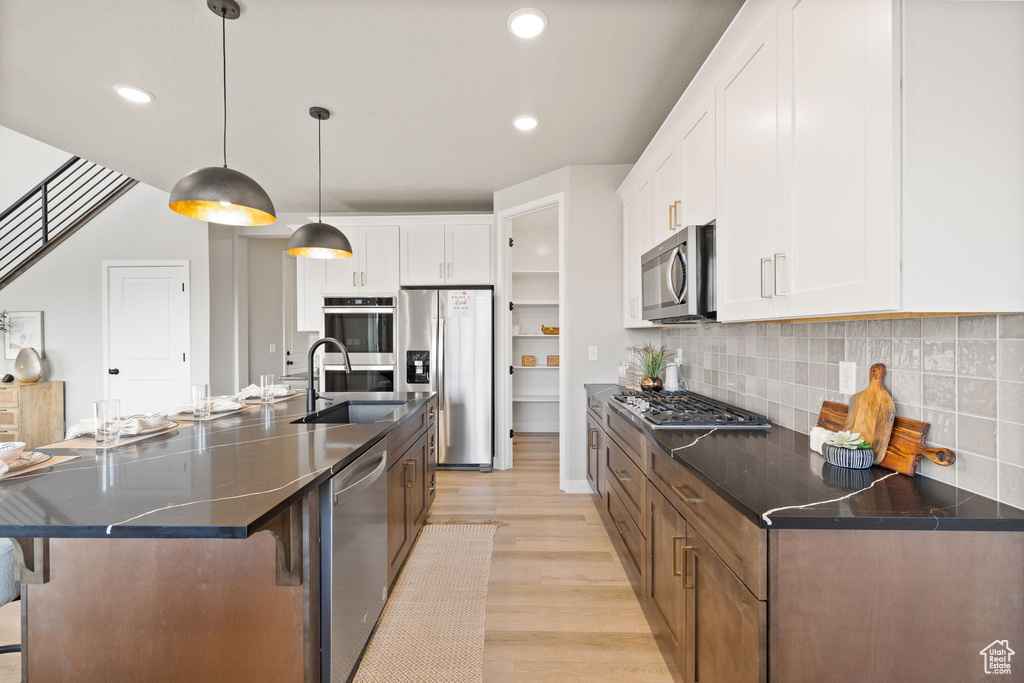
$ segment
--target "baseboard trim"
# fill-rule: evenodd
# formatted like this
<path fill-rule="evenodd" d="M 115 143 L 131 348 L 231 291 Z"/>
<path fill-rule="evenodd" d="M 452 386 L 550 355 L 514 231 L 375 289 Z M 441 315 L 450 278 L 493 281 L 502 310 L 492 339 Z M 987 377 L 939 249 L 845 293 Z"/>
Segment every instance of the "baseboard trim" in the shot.
<path fill-rule="evenodd" d="M 572 480 L 560 479 L 560 489 L 564 492 L 574 494 L 593 494 L 593 489 L 587 480 Z"/>

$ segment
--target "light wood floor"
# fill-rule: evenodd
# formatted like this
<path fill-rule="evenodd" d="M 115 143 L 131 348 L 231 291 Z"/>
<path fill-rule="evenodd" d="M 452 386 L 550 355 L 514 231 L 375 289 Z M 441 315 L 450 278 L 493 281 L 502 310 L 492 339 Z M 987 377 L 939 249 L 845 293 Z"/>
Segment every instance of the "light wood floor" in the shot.
<path fill-rule="evenodd" d="M 496 533 L 487 600 L 484 678 L 486 682 L 527 681 L 531 683 L 581 681 L 672 681 L 674 671 L 666 664 L 590 495 L 562 493 L 558 487 L 558 437 L 517 436 L 513 470 L 486 473 L 438 471 L 438 492 L 431 514 L 432 521 L 497 519 L 508 523 Z"/>

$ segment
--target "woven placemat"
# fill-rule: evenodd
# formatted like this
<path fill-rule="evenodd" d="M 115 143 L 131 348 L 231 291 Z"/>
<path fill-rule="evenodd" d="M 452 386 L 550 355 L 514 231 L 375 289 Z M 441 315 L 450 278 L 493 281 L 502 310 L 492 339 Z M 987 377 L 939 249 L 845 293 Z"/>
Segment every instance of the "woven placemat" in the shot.
<path fill-rule="evenodd" d="M 144 435 L 136 436 L 122 436 L 116 446 L 106 447 L 98 445 L 93 436 L 78 437 L 38 447 L 42 449 L 93 449 L 104 450 L 107 448 L 115 448 L 133 444 L 150 439 L 167 435 L 190 425 L 178 423 L 180 424 L 162 431 Z M 171 421 L 179 421 L 176 418 Z"/>
<path fill-rule="evenodd" d="M 13 472 L 8 472 L 0 477 L 0 481 L 15 479 L 24 475 L 35 473 L 40 470 L 51 467 L 58 464 L 79 458 L 79 455 L 67 455 L 65 456 L 57 455 L 44 462 Z"/>

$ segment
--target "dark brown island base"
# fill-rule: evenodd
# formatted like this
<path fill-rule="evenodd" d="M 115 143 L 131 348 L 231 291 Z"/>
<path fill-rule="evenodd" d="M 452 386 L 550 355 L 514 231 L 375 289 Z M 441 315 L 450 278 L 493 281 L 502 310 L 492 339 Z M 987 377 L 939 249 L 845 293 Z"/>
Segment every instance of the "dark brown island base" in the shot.
<path fill-rule="evenodd" d="M 21 668 L 29 681 L 321 681 L 321 603 L 330 586 L 321 581 L 321 498 L 330 495 L 330 477 L 382 442 L 387 446 L 387 568 L 381 552 L 380 581 L 391 586 L 427 516 L 434 494 L 436 461 L 435 394 L 327 394 L 337 407 L 345 402 L 391 402 L 395 410 L 383 418 L 344 424 L 325 407 L 328 423 L 295 424 L 306 416 L 302 400 L 255 406 L 244 413 L 186 427 L 149 441 L 108 450 L 76 450 L 79 457 L 38 476 L 0 482 L 0 535 L 15 538 L 21 567 L 24 644 Z"/>
<path fill-rule="evenodd" d="M 1024 653 L 1024 511 L 931 479 L 911 478 L 876 467 L 866 470 L 835 470 L 809 449 L 807 436 L 775 425 L 769 430 L 656 430 L 612 397 L 621 390 L 613 385 L 587 385 L 588 477 L 602 516 L 661 645 L 688 683 L 875 681 L 922 682 L 990 680 L 982 652 L 997 639 Z M 1023 658 L 1012 674 L 1003 680 L 1024 680 Z"/>

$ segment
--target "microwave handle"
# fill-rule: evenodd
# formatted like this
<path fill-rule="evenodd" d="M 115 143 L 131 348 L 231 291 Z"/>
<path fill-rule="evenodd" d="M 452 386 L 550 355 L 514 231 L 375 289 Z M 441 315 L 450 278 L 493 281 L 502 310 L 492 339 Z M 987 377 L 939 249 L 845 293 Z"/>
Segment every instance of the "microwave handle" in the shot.
<path fill-rule="evenodd" d="M 674 262 L 678 259 L 682 265 L 685 273 L 686 260 L 681 250 L 677 247 L 673 252 L 667 263 L 667 277 L 669 290 L 676 304 L 681 304 L 686 292 L 686 282 L 684 281 L 681 287 L 675 283 L 674 272 Z"/>

